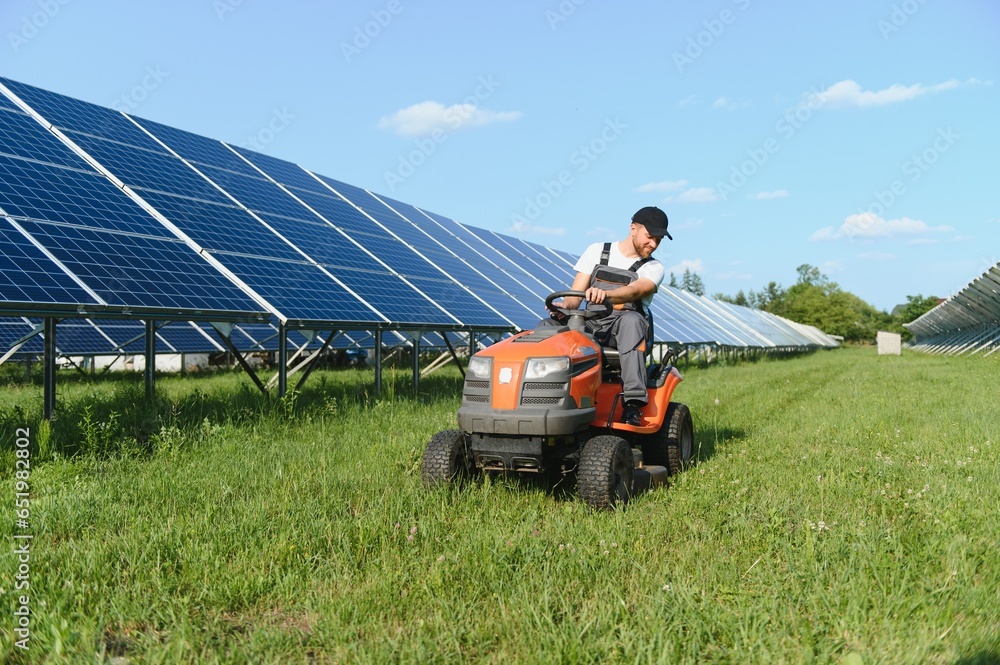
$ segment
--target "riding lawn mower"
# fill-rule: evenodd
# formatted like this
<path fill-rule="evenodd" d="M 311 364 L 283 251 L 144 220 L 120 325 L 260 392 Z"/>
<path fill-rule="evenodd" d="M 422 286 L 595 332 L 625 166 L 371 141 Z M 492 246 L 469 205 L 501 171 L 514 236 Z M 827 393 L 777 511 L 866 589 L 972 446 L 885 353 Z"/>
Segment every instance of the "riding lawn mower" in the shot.
<path fill-rule="evenodd" d="M 458 428 L 435 433 L 422 456 L 421 477 L 426 487 L 459 480 L 480 471 L 548 475 L 552 480 L 575 475 L 578 495 L 591 507 L 605 510 L 625 503 L 644 486 L 658 485 L 690 464 L 694 443 L 693 422 L 687 406 L 670 400 L 682 376 L 666 359 L 647 367 L 647 403 L 638 427 L 620 422 L 624 403 L 617 349 L 602 347 L 586 329 L 585 321 L 610 315 L 613 307 L 608 303 L 583 309 L 570 309 L 554 303 L 560 298 L 586 296 L 580 291 L 559 291 L 548 296 L 544 305 L 567 325 L 541 327 L 515 335 L 479 351 L 470 358 L 464 379 L 462 404 L 457 413 Z"/>

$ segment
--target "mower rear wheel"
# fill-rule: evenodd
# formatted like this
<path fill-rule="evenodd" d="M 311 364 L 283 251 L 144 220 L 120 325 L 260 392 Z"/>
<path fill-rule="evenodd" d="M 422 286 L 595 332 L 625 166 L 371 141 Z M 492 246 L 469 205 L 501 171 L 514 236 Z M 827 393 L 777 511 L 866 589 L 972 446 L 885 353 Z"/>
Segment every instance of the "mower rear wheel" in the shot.
<path fill-rule="evenodd" d="M 681 403 L 671 402 L 668 407 L 664 423 L 660 431 L 647 437 L 642 446 L 644 464 L 666 466 L 670 475 L 675 475 L 691 465 L 694 447 L 694 437 L 693 422 L 688 407 Z"/>
<path fill-rule="evenodd" d="M 428 487 L 463 479 L 471 475 L 471 465 L 465 435 L 461 430 L 445 430 L 435 434 L 429 442 L 422 457 L 421 470 L 421 478 L 424 485 Z"/>
<path fill-rule="evenodd" d="M 602 435 L 590 439 L 582 449 L 577 473 L 577 486 L 580 497 L 590 506 L 595 509 L 610 509 L 629 500 L 633 490 L 633 455 L 627 442 L 618 436 Z"/>

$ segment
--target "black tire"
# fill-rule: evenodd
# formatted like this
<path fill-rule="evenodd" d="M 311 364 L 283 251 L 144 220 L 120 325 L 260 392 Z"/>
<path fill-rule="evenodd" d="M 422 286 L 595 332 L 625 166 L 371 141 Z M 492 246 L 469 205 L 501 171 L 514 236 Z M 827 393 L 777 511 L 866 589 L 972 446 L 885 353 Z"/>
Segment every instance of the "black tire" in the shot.
<path fill-rule="evenodd" d="M 577 474 L 577 486 L 579 495 L 590 507 L 600 510 L 606 510 L 628 502 L 633 492 L 633 457 L 630 446 L 624 439 L 612 435 L 596 436 L 589 440 L 582 449 Z"/>
<path fill-rule="evenodd" d="M 666 466 L 670 475 L 675 475 L 691 465 L 694 449 L 694 437 L 693 422 L 688 407 L 681 403 L 670 402 L 661 431 L 647 437 L 642 445 L 644 464 Z"/>
<path fill-rule="evenodd" d="M 445 430 L 435 434 L 429 442 L 422 457 L 421 468 L 421 478 L 424 486 L 430 487 L 455 481 L 460 481 L 471 475 L 471 465 L 465 435 L 461 430 Z"/>

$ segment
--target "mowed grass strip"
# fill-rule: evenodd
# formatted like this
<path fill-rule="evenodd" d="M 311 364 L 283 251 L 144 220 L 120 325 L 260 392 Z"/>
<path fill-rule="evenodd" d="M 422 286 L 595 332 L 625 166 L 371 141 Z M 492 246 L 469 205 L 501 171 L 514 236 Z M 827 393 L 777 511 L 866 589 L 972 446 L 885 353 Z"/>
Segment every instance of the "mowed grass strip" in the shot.
<path fill-rule="evenodd" d="M 572 494 L 514 478 L 479 478 L 461 488 L 423 489 L 419 477 L 420 454 L 434 431 L 454 426 L 460 383 L 457 373 L 432 376 L 414 400 L 405 374 L 388 376 L 396 396 L 374 399 L 368 372 L 315 372 L 301 394 L 280 402 L 256 396 L 238 375 L 161 379 L 156 409 L 123 416 L 134 390 L 119 379 L 93 384 L 67 382 L 59 396 L 65 413 L 90 414 L 87 426 L 57 420 L 52 449 L 73 449 L 60 427 L 90 441 L 89 450 L 32 465 L 31 644 L 26 653 L 14 647 L 11 629 L 0 630 L 3 660 L 30 662 L 238 662 L 841 663 L 993 663 L 1000 659 L 1000 492 L 997 369 L 993 358 L 877 357 L 872 349 L 844 349 L 787 360 L 690 370 L 675 394 L 694 414 L 699 462 L 663 489 L 638 497 L 623 511 L 594 514 Z M 37 412 L 38 390 L 10 389 L 3 399 L 5 423 Z M 16 601 L 13 556 L 3 569 L 0 622 L 11 627 Z M 152 433 L 115 442 L 100 432 L 124 432 L 126 420 Z M 3 468 L 4 506 L 13 514 L 12 463 Z M 12 520 L 0 521 L 8 544 Z"/>

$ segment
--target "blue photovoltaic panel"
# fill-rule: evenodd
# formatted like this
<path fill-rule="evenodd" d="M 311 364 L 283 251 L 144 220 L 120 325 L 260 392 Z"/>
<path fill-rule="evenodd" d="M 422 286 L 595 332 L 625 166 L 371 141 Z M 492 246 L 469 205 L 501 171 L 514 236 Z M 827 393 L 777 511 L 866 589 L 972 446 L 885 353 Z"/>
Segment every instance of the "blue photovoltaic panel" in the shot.
<path fill-rule="evenodd" d="M 221 251 L 296 261 L 303 259 L 302 255 L 246 212 L 232 205 L 216 204 L 156 192 L 142 191 L 141 197 L 203 248 L 213 252 Z"/>
<path fill-rule="evenodd" d="M 56 347 L 60 354 L 67 355 L 110 355 L 117 354 L 116 344 L 111 341 L 87 320 L 69 319 L 59 323 L 56 333 Z M 144 328 L 140 323 L 135 326 L 139 335 L 143 334 Z M 141 337 L 139 341 L 140 353 L 142 352 L 143 342 Z"/>
<path fill-rule="evenodd" d="M 256 170 L 229 149 L 221 142 L 138 117 L 132 118 L 183 158 L 198 165 L 207 165 L 251 176 L 260 177 Z"/>
<path fill-rule="evenodd" d="M 95 300 L 21 233 L 8 223 L 4 217 L 0 222 L 0 256 L 4 257 L 0 265 L 0 300 L 11 302 L 67 304 L 96 304 Z"/>
<path fill-rule="evenodd" d="M 173 322 L 159 328 L 158 335 L 169 347 L 178 352 L 185 353 L 209 353 L 225 350 L 218 338 L 213 336 L 209 340 L 200 332 L 198 327 L 189 322 Z M 159 345 L 157 350 L 161 351 Z"/>
<path fill-rule="evenodd" d="M 321 272 L 318 266 L 304 263 L 274 260 L 231 254 L 219 253 L 215 257 L 258 293 L 265 294 L 269 302 L 288 318 L 303 320 L 351 322 L 370 322 L 382 320 L 378 315 L 352 295 Z"/>
<path fill-rule="evenodd" d="M 163 152 L 138 149 L 105 140 L 71 134 L 70 138 L 109 171 L 126 184 L 138 188 L 181 195 L 185 197 L 226 204 L 231 203 L 228 198 L 180 160 Z"/>
<path fill-rule="evenodd" d="M 33 237 L 108 304 L 138 307 L 153 307 L 204 310 L 257 311 L 259 307 L 181 241 L 21 220 L 20 225 Z"/>
<path fill-rule="evenodd" d="M 75 131 L 112 139 L 135 146 L 155 150 L 163 150 L 158 144 L 128 120 L 119 112 L 4 78 L 0 77 L 1 82 L 49 122 L 62 129 L 71 129 Z"/>
<path fill-rule="evenodd" d="M 437 307 L 435 313 L 427 308 L 428 299 L 401 280 L 399 276 L 387 272 L 383 266 L 361 251 L 340 233 L 330 226 L 290 220 L 261 214 L 263 218 L 279 232 L 298 246 L 305 248 L 311 258 L 325 267 L 349 288 L 375 306 L 381 313 L 394 322 L 419 322 L 451 325 L 455 322 Z"/>
<path fill-rule="evenodd" d="M 67 223 L 82 226 L 171 238 L 169 231 L 142 209 L 114 184 L 99 174 L 58 167 L 25 160 L 0 156 L 0 206 L 9 216 Z"/>
<path fill-rule="evenodd" d="M 0 318 L 0 355 L 4 354 L 16 344 L 22 338 L 32 332 L 35 326 L 19 318 Z M 24 343 L 20 348 L 16 355 L 33 354 L 41 354 L 43 350 L 43 341 L 41 335 L 36 335 Z"/>
<path fill-rule="evenodd" d="M 299 166 L 290 162 L 239 147 L 231 146 L 236 151 L 266 173 L 277 182 L 295 189 L 328 195 L 332 195 L 331 192 Z"/>
<path fill-rule="evenodd" d="M 537 274 L 538 278 L 548 285 L 553 290 L 567 289 L 572 280 L 572 275 L 567 282 L 566 274 L 555 267 L 553 263 L 548 261 L 543 262 L 535 253 L 528 250 L 519 239 L 493 231 L 483 231 L 477 230 L 485 241 L 495 245 L 500 252 L 512 251 L 516 260 L 528 262 L 527 269 Z"/>
<path fill-rule="evenodd" d="M 568 284 L 545 271 L 525 258 L 491 231 L 463 225 L 466 230 L 480 241 L 493 249 L 498 255 L 503 256 L 508 263 L 516 266 L 520 270 L 528 274 L 535 280 L 541 283 L 547 295 L 552 292 L 568 289 Z"/>
<path fill-rule="evenodd" d="M 91 167 L 82 159 L 33 118 L 16 111 L 0 109 L 0 153 L 90 171 Z"/>
<path fill-rule="evenodd" d="M 312 213 L 278 186 L 260 176 L 251 177 L 204 165 L 200 171 L 225 190 L 243 206 L 255 212 L 272 213 L 295 219 L 302 219 L 310 221 L 318 221 Z"/>
<path fill-rule="evenodd" d="M 533 314 L 537 314 L 536 303 L 538 296 L 486 258 L 466 245 L 462 240 L 454 236 L 439 223 L 414 206 L 384 197 L 380 197 L 416 226 L 433 238 L 442 246 L 462 259 L 492 283 L 494 288 L 505 292 L 523 307 L 530 310 Z"/>
<path fill-rule="evenodd" d="M 490 278 L 524 303 L 533 304 L 545 298 L 549 292 L 545 286 L 480 239 L 452 220 L 436 214 L 420 210 L 430 220 L 430 224 L 441 230 L 454 246 L 476 266 L 483 270 L 489 269 Z"/>

